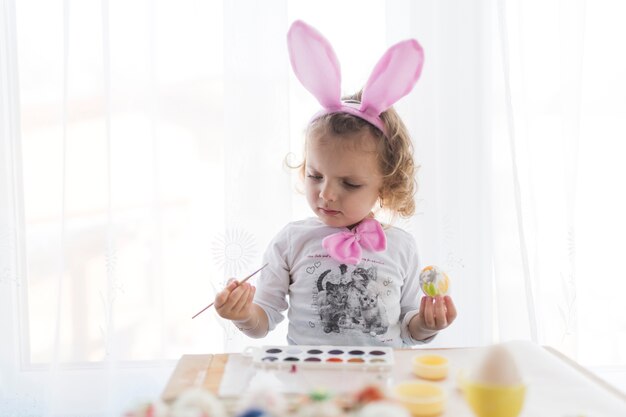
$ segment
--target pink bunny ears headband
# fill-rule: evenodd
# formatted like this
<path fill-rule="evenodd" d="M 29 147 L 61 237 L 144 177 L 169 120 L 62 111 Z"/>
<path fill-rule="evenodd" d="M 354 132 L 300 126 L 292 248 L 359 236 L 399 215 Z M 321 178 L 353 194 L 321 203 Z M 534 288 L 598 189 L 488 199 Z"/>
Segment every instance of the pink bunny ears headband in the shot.
<path fill-rule="evenodd" d="M 341 74 L 339 62 L 328 40 L 312 26 L 298 20 L 294 22 L 290 28 L 287 36 L 289 54 L 292 67 L 296 76 L 306 89 L 316 97 L 323 109 L 314 116 L 314 120 L 326 114 L 342 112 L 350 114 L 365 120 L 378 128 L 387 136 L 387 132 L 379 115 L 412 90 L 421 73 L 424 59 L 423 49 L 416 40 L 411 39 L 400 42 L 389 48 L 375 66 L 363 90 L 361 103 L 341 100 Z"/>

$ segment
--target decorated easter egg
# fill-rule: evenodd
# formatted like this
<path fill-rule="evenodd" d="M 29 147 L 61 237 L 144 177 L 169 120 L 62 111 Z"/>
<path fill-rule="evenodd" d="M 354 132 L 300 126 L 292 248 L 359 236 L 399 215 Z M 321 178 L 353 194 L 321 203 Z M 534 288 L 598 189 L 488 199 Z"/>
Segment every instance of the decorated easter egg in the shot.
<path fill-rule="evenodd" d="M 251 417 L 255 412 L 262 413 L 257 415 L 284 415 L 288 407 L 286 398 L 277 390 L 269 386 L 267 387 L 257 387 L 247 390 L 240 398 L 236 407 L 239 412 L 239 417 L 247 416 Z"/>
<path fill-rule="evenodd" d="M 425 294 L 432 297 L 447 295 L 449 288 L 449 278 L 443 270 L 436 266 L 432 265 L 424 268 L 421 272 L 419 278 L 420 286 Z"/>
<path fill-rule="evenodd" d="M 257 409 L 250 409 L 245 411 L 238 415 L 238 417 L 271 417 L 272 415 L 267 413 L 265 410 Z"/>
<path fill-rule="evenodd" d="M 183 392 L 172 405 L 170 411 L 170 417 L 192 417 L 199 416 L 226 417 L 227 414 L 224 406 L 218 398 L 208 391 L 198 388 L 192 388 Z"/>
<path fill-rule="evenodd" d="M 373 402 L 380 401 L 385 399 L 385 394 L 379 386 L 375 385 L 367 385 L 355 393 L 355 402 L 359 404 L 365 404 Z"/>

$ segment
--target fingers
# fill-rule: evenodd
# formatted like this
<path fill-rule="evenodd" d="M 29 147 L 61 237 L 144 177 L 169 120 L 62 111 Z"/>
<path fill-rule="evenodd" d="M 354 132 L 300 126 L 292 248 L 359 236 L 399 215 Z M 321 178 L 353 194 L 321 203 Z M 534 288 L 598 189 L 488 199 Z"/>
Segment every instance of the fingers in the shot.
<path fill-rule="evenodd" d="M 232 287 L 229 283 L 223 290 L 219 292 L 215 298 L 214 303 L 216 309 L 218 309 L 226 303 L 232 290 L 236 287 L 236 285 L 232 285 Z"/>
<path fill-rule="evenodd" d="M 421 299 L 420 308 L 419 306 L 419 311 L 422 315 L 422 317 L 425 310 L 427 302 L 428 297 L 424 296 Z"/>
<path fill-rule="evenodd" d="M 234 304 L 232 308 L 233 312 L 238 313 L 244 312 L 251 301 L 251 296 L 254 292 L 253 288 L 249 283 L 244 283 L 238 289 L 243 290 L 240 291 L 240 295 L 237 300 Z"/>
<path fill-rule="evenodd" d="M 433 329 L 436 327 L 433 302 L 433 297 L 423 297 L 422 299 L 423 311 L 422 309 L 424 322 L 428 329 Z"/>
<path fill-rule="evenodd" d="M 228 280 L 227 285 L 221 292 L 219 292 L 215 299 L 215 305 L 216 309 L 218 309 L 225 305 L 230 298 L 231 293 L 236 289 L 238 285 L 237 281 L 233 278 Z"/>
<path fill-rule="evenodd" d="M 246 318 L 249 314 L 250 307 L 252 304 L 255 292 L 255 287 L 248 283 L 240 283 L 234 279 L 230 279 L 226 287 L 220 292 L 216 298 L 215 305 L 216 310 L 221 317 L 232 320 L 241 320 Z"/>
<path fill-rule="evenodd" d="M 256 290 L 256 287 L 252 286 L 251 287 L 251 291 L 248 298 L 247 304 L 249 305 L 253 303 L 254 298 Z"/>
<path fill-rule="evenodd" d="M 445 305 L 447 310 L 447 320 L 449 324 L 453 322 L 456 319 L 457 315 L 457 311 L 455 306 L 450 296 L 446 295 L 444 298 Z"/>
<path fill-rule="evenodd" d="M 235 310 L 243 298 L 244 302 L 247 297 L 247 292 L 249 289 L 249 284 L 243 284 L 237 286 L 231 293 L 228 300 L 229 307 L 233 310 Z"/>
<path fill-rule="evenodd" d="M 435 324 L 437 329 L 442 329 L 448 326 L 448 322 L 446 314 L 446 305 L 442 297 L 439 296 L 434 299 L 434 306 Z"/>
<path fill-rule="evenodd" d="M 426 296 L 421 298 L 420 312 L 425 327 L 430 330 L 440 330 L 446 328 L 456 317 L 456 309 L 450 297 L 449 296 L 443 297 L 439 296 L 435 297 Z"/>

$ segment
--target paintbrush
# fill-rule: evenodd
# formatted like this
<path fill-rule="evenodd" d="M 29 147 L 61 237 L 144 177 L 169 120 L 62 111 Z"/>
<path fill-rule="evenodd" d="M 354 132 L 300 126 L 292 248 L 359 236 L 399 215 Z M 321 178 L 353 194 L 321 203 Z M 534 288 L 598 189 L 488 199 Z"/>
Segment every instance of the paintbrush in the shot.
<path fill-rule="evenodd" d="M 263 269 L 267 266 L 268 266 L 268 263 L 267 263 L 260 268 L 238 282 L 237 285 L 240 285 L 244 283 Z M 216 302 L 214 301 L 193 316 L 192 319 L 193 319 L 206 310 L 212 306 Z"/>

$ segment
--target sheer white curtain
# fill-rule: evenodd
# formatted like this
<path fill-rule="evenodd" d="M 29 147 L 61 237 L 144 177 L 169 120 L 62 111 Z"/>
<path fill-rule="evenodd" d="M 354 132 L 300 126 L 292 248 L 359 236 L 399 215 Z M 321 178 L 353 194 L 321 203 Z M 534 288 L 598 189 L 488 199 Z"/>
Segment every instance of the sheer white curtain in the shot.
<path fill-rule="evenodd" d="M 2 314 L 2 369 L 0 381 L 0 409 L 8 415 L 119 415 L 131 402 L 158 395 L 176 359 L 184 352 L 224 351 L 226 336 L 219 322 L 209 315 L 193 323 L 190 316 L 212 298 L 212 284 L 219 287 L 224 266 L 213 259 L 223 259 L 219 238 L 224 235 L 223 204 L 225 167 L 222 149 L 223 103 L 223 12 L 221 3 L 136 1 L 132 2 L 84 1 L 45 2 L 27 1 L 2 1 L 2 179 L 0 243 Z"/>
<path fill-rule="evenodd" d="M 491 99 L 489 95 L 492 72 L 490 39 L 493 35 L 491 11 L 488 3 L 474 2 L 429 2 L 396 1 L 387 3 L 387 20 L 388 44 L 395 39 L 417 37 L 425 48 L 425 64 L 422 76 L 415 91 L 398 105 L 398 109 L 412 132 L 415 148 L 415 159 L 421 166 L 418 175 L 417 214 L 404 225 L 417 239 L 424 264 L 438 264 L 448 271 L 452 280 L 452 294 L 459 311 L 459 316 L 453 326 L 438 336 L 431 346 L 464 346 L 485 344 L 492 340 L 491 239 L 491 185 L 490 160 L 491 156 L 490 115 Z"/>
<path fill-rule="evenodd" d="M 626 111 L 626 59 L 619 52 L 626 30 L 621 22 L 626 18 L 626 5 L 619 1 L 509 1 L 497 3 L 496 16 L 498 37 L 494 40 L 493 125 L 493 236 L 497 331 L 501 339 L 526 338 L 555 347 L 624 387 L 626 383 L 626 316 L 622 300 L 626 289 L 623 267 L 626 197 L 619 190 L 626 174 L 623 156 L 626 151 L 626 129 L 623 122 Z"/>
<path fill-rule="evenodd" d="M 19 237 L 23 235 L 23 231 L 20 227 L 22 216 L 18 202 L 21 189 L 15 158 L 20 154 L 18 84 L 15 17 L 14 4 L 2 2 L 0 9 L 0 222 L 0 330 L 3 343 L 0 343 L 0 403 L 2 411 L 10 401 L 19 402 L 30 400 L 24 394 L 28 384 L 17 377 L 20 361 L 19 343 L 20 337 L 19 306 L 17 302 L 18 291 L 24 286 L 22 252 L 19 247 Z"/>
<path fill-rule="evenodd" d="M 626 326 L 619 305 L 620 276 L 624 201 L 614 184 L 624 174 L 618 158 L 623 149 L 624 61 L 609 48 L 619 49 L 618 18 L 625 15 L 619 3 L 525 3 L 508 2 L 318 1 L 226 2 L 176 1 L 70 1 L 0 0 L 0 330 L 0 409 L 12 415 L 116 415 L 136 401 L 157 397 L 180 354 L 235 351 L 254 343 L 284 343 L 284 326 L 262 341 L 247 340 L 210 310 L 192 321 L 190 317 L 209 302 L 228 276 L 240 276 L 258 267 L 266 244 L 285 222 L 310 215 L 303 197 L 296 192 L 297 177 L 282 165 L 288 152 L 301 155 L 303 127 L 318 105 L 290 73 L 284 36 L 291 21 L 302 18 L 320 29 L 332 41 L 342 65 L 345 94 L 360 89 L 386 47 L 404 38 L 417 37 L 427 51 L 424 72 L 415 90 L 397 106 L 413 134 L 419 171 L 416 217 L 397 223 L 417 236 L 423 262 L 443 265 L 453 278 L 453 296 L 461 312 L 456 323 L 433 342 L 432 346 L 478 345 L 516 337 L 554 346 L 590 365 L 623 366 Z"/>

